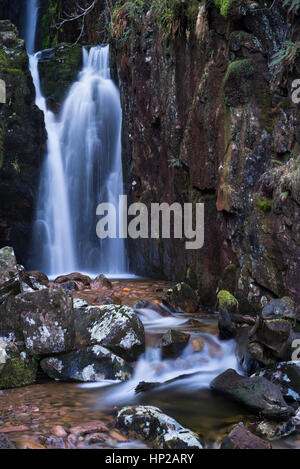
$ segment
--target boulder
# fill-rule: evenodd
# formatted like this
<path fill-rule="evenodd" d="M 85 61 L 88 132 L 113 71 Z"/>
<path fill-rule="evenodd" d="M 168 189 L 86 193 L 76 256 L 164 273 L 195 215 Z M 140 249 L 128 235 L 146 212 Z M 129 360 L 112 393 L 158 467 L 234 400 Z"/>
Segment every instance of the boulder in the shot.
<path fill-rule="evenodd" d="M 240 328 L 255 324 L 255 319 L 251 316 L 239 314 L 239 304 L 237 300 L 229 291 L 225 290 L 220 290 L 217 296 L 217 310 L 219 313 L 218 323 L 220 340 L 221 339 L 227 340 L 236 337 L 237 334 Z"/>
<path fill-rule="evenodd" d="M 140 437 L 146 440 L 153 442 L 156 447 L 164 449 L 204 449 L 196 434 L 190 430 L 183 427 L 174 419 L 164 414 L 159 408 L 151 406 L 130 406 L 125 407 L 118 411 L 117 418 L 117 427 L 127 432 L 134 432 Z"/>
<path fill-rule="evenodd" d="M 271 444 L 267 442 L 255 435 L 245 428 L 242 422 L 238 423 L 240 424 L 235 425 L 228 435 L 223 441 L 221 445 L 221 449 L 272 449 Z"/>
<path fill-rule="evenodd" d="M 228 313 L 235 313 L 238 311 L 239 305 L 238 301 L 236 299 L 231 293 L 226 290 L 221 290 L 217 295 L 217 310 L 220 311 L 228 311 Z"/>
<path fill-rule="evenodd" d="M 211 384 L 211 389 L 216 392 L 223 394 L 233 400 L 246 406 L 254 412 L 268 418 L 281 419 L 287 419 L 294 414 L 294 410 L 285 403 L 280 388 L 263 377 L 255 376 L 250 378 L 239 375 L 234 369 L 228 369 L 213 380 Z"/>
<path fill-rule="evenodd" d="M 110 305 L 104 305 L 100 306 L 91 306 L 75 309 L 75 318 L 76 348 L 97 344 L 101 345 L 128 361 L 133 361 L 137 360 L 140 354 L 144 352 L 145 348 L 145 337 L 143 324 L 134 312 L 132 308 L 126 306 Z"/>
<path fill-rule="evenodd" d="M 93 289 L 98 289 L 102 287 L 104 287 L 108 289 L 112 289 L 112 284 L 110 280 L 103 274 L 99 274 L 92 282 L 91 287 Z"/>
<path fill-rule="evenodd" d="M 24 340 L 26 351 L 31 355 L 46 355 L 56 353 L 66 352 L 72 349 L 74 344 L 74 325 L 73 304 L 71 295 L 61 290 L 45 289 L 18 295 L 14 298 L 9 298 L 6 306 L 5 317 L 2 319 L 6 326 L 6 332 L 10 327 L 12 333 L 19 339 Z"/>
<path fill-rule="evenodd" d="M 49 281 L 46 275 L 41 272 L 36 271 L 30 272 L 25 272 L 24 270 L 22 277 L 22 286 L 23 292 L 30 292 L 38 290 L 46 289 L 49 285 Z"/>
<path fill-rule="evenodd" d="M 292 434 L 296 431 L 296 427 L 293 419 L 289 419 L 291 420 L 279 422 L 267 420 L 265 420 L 259 423 L 256 428 L 256 432 L 265 438 L 271 441 L 286 437 Z"/>
<path fill-rule="evenodd" d="M 41 366 L 45 373 L 51 378 L 62 381 L 95 382 L 103 380 L 117 380 L 124 381 L 131 378 L 132 372 L 132 368 L 121 358 L 115 355 L 105 348 L 96 344 L 95 346 L 89 347 L 52 357 L 44 358 L 41 362 Z"/>
<path fill-rule="evenodd" d="M 167 290 L 162 299 L 163 302 L 167 307 L 176 312 L 194 313 L 197 312 L 199 305 L 199 299 L 196 293 L 187 283 L 181 282 L 176 285 L 171 289 Z"/>
<path fill-rule="evenodd" d="M 164 334 L 160 340 L 158 345 L 162 350 L 162 359 L 171 358 L 176 358 L 181 355 L 182 352 L 188 343 L 190 338 L 190 334 L 175 330 L 170 329 L 167 333 Z"/>
<path fill-rule="evenodd" d="M 78 284 L 75 282 L 70 280 L 70 281 L 65 282 L 58 284 L 59 285 L 54 284 L 53 289 L 60 289 L 68 291 L 78 291 L 79 289 Z"/>
<path fill-rule="evenodd" d="M 296 324 L 296 313 L 291 303 L 288 298 L 271 300 L 263 309 L 257 318 L 256 323 L 249 336 L 249 343 L 248 347 L 251 354 L 261 365 L 266 366 L 273 364 L 279 361 L 285 361 L 290 359 L 291 355 L 291 345 Z"/>
<path fill-rule="evenodd" d="M 34 383 L 36 379 L 37 369 L 37 362 L 26 354 L 24 351 L 20 352 L 17 345 L 0 339 L 0 389 L 14 388 L 28 385 Z"/>
<path fill-rule="evenodd" d="M 92 281 L 90 277 L 77 272 L 73 273 L 71 273 L 67 275 L 62 275 L 58 277 L 54 280 L 54 283 L 59 284 L 63 284 L 70 281 L 76 282 L 80 282 L 82 284 L 87 288 L 91 288 L 90 287 Z"/>
<path fill-rule="evenodd" d="M 255 374 L 255 376 L 263 376 L 271 382 L 279 386 L 281 390 L 283 396 L 286 401 L 296 402 L 300 402 L 300 362 L 282 362 L 272 366 L 259 370 Z"/>
<path fill-rule="evenodd" d="M 34 289 L 40 289 L 40 285 L 41 286 L 47 287 L 49 284 L 49 280 L 47 276 L 47 275 L 42 272 L 38 271 L 27 271 L 26 273 L 29 278 L 31 281 Z"/>

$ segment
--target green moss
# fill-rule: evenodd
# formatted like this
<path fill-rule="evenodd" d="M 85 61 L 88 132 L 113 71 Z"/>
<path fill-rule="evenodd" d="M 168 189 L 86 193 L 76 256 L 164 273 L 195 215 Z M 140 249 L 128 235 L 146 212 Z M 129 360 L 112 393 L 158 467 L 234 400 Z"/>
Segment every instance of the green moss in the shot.
<path fill-rule="evenodd" d="M 41 20 L 40 30 L 41 30 L 40 34 L 41 38 L 41 49 L 46 49 L 51 47 L 52 45 L 52 41 L 50 35 L 51 27 L 53 23 L 57 10 L 57 2 L 53 0 L 51 0 L 49 4 L 49 8 L 48 9 L 42 17 Z"/>
<path fill-rule="evenodd" d="M 232 271 L 237 269 L 239 267 L 235 264 L 234 263 L 227 265 L 224 270 L 227 271 Z"/>
<path fill-rule="evenodd" d="M 264 197 L 260 197 L 255 199 L 255 204 L 259 209 L 265 213 L 269 212 L 271 210 L 272 206 L 272 200 Z"/>
<path fill-rule="evenodd" d="M 233 4 L 234 0 L 214 0 L 214 4 L 220 9 L 220 12 L 224 18 L 227 18 L 228 11 L 231 5 Z"/>
<path fill-rule="evenodd" d="M 42 90 L 45 96 L 52 99 L 55 103 L 61 103 L 64 99 L 70 87 L 75 82 L 82 65 L 82 47 L 79 45 L 75 45 L 70 47 L 66 44 L 61 44 L 55 48 L 55 56 L 47 61 L 39 63 L 39 67 Z"/>
<path fill-rule="evenodd" d="M 27 363 L 20 357 L 16 357 L 8 360 L 3 369 L 1 373 L 0 380 L 0 389 L 14 388 L 19 387 L 25 386 L 31 384 L 35 381 L 36 377 L 37 367 L 37 363 L 32 361 Z"/>
<path fill-rule="evenodd" d="M 236 298 L 229 292 L 226 290 L 221 290 L 217 295 L 219 307 L 224 310 L 226 310 L 236 308 L 238 307 L 238 302 Z"/>
<path fill-rule="evenodd" d="M 225 104 L 229 106 L 234 106 L 247 103 L 252 95 L 255 87 L 253 81 L 254 73 L 254 69 L 253 64 L 251 59 L 241 59 L 229 63 L 223 80 L 222 86 L 225 100 Z"/>

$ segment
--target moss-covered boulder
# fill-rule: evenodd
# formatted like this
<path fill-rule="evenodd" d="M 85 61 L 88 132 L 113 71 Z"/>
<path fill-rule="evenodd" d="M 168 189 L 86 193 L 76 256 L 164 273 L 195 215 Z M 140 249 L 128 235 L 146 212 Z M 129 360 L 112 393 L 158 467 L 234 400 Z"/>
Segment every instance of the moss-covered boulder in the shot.
<path fill-rule="evenodd" d="M 218 325 L 221 339 L 229 339 L 235 336 L 236 334 L 235 314 L 238 312 L 239 304 L 237 300 L 231 293 L 226 290 L 221 290 L 217 296 L 217 311 L 219 312 Z"/>
<path fill-rule="evenodd" d="M 15 388 L 25 386 L 35 382 L 37 371 L 37 362 L 26 354 L 24 351 L 20 351 L 15 344 L 0 340 L 0 389 Z"/>
<path fill-rule="evenodd" d="M 112 353 L 107 349 L 97 345 L 89 347 L 52 357 L 45 358 L 40 362 L 43 369 L 51 378 L 62 381 L 94 382 L 104 380 L 117 380 L 124 381 L 130 378 L 132 374 L 132 368 L 121 358 Z"/>
<path fill-rule="evenodd" d="M 290 301 L 286 298 L 271 300 L 263 309 L 257 318 L 256 323 L 249 336 L 249 342 L 248 347 L 251 354 L 261 365 L 267 366 L 275 363 L 279 361 L 289 360 L 292 352 L 291 345 L 296 325 L 296 313 Z"/>
<path fill-rule="evenodd" d="M 237 312 L 238 310 L 239 305 L 237 299 L 229 292 L 225 290 L 221 290 L 218 294 L 217 296 L 218 302 L 217 309 L 220 310 L 224 310 L 233 313 Z"/>
<path fill-rule="evenodd" d="M 47 100 L 48 107 L 55 112 L 59 111 L 60 107 L 72 85 L 76 80 L 79 72 L 82 66 L 82 58 L 83 54 L 81 45 L 58 44 L 53 50 L 53 54 L 42 55 L 39 64 L 39 69 L 42 91 Z"/>
<path fill-rule="evenodd" d="M 176 284 L 173 288 L 168 290 L 164 295 L 162 299 L 163 302 L 167 307 L 176 312 L 194 313 L 198 311 L 199 305 L 199 299 L 195 291 L 187 284 L 183 282 Z"/>
<path fill-rule="evenodd" d="M 38 187 L 39 171 L 45 150 L 46 138 L 43 114 L 35 104 L 35 92 L 28 64 L 28 59 L 24 43 L 19 37 L 16 28 L 8 21 L 0 21 L 0 79 L 4 81 L 6 86 L 6 103 L 0 105 L 0 246 L 13 246 L 19 262 L 24 265 L 28 258 L 28 250 L 31 233 L 31 226 L 34 209 L 34 202 Z"/>
<path fill-rule="evenodd" d="M 99 344 L 128 361 L 135 361 L 145 349 L 145 336 L 143 324 L 134 312 L 132 308 L 126 306 L 112 305 L 104 305 L 100 306 L 91 306 L 75 308 L 74 312 L 75 316 L 75 329 L 76 337 L 75 344 L 77 348 L 95 344 Z"/>
<path fill-rule="evenodd" d="M 287 419 L 294 414 L 294 410 L 286 404 L 282 395 L 280 388 L 263 377 L 255 376 L 250 378 L 239 375 L 234 369 L 228 369 L 212 381 L 211 385 L 211 389 L 215 392 L 222 394 L 235 401 L 246 406 L 251 410 L 268 418 L 275 419 Z"/>

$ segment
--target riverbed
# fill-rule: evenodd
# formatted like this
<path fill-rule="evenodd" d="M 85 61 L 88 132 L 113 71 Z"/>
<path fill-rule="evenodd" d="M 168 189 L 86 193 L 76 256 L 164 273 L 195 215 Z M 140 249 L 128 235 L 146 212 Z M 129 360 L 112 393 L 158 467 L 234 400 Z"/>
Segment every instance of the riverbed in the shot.
<path fill-rule="evenodd" d="M 218 448 L 222 440 L 234 424 L 242 421 L 254 429 L 258 419 L 242 407 L 210 392 L 209 385 L 214 377 L 229 368 L 238 369 L 234 341 L 223 341 L 218 340 L 217 315 L 213 311 L 203 310 L 196 314 L 173 314 L 165 309 L 161 312 L 155 311 L 155 306 L 162 306 L 161 301 L 162 293 L 172 285 L 168 282 L 157 282 L 141 279 L 114 280 L 112 289 L 86 290 L 75 292 L 73 296 L 84 298 L 93 304 L 97 304 L 97 298 L 104 296 L 118 299 L 121 303 L 132 306 L 141 301 L 147 304 L 137 310 L 146 330 L 146 352 L 135 365 L 135 371 L 131 380 L 124 383 L 103 382 L 82 384 L 58 382 L 42 379 L 37 384 L 22 388 L 2 391 L 0 395 L 0 432 L 4 431 L 18 448 L 139 448 L 150 447 L 147 442 L 133 439 L 121 434 L 115 427 L 116 409 L 126 405 L 140 404 L 157 406 L 184 426 L 196 432 L 207 448 Z M 189 343 L 178 359 L 162 359 L 157 344 L 162 335 L 172 327 L 191 334 Z M 103 436 L 103 441 L 94 442 L 80 436 L 76 440 L 72 429 L 85 423 L 99 421 L 108 427 Z M 136 394 L 135 388 L 140 381 L 155 382 L 164 382 L 179 376 L 179 380 L 153 390 Z M 300 435 L 273 442 L 273 447 L 300 447 Z M 66 437 L 57 436 L 56 426 L 62 427 L 66 432 Z"/>

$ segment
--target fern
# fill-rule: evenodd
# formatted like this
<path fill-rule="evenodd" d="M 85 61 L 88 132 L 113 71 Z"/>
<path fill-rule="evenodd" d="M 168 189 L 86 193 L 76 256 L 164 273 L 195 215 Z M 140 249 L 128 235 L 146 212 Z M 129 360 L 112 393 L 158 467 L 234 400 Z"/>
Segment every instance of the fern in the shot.
<path fill-rule="evenodd" d="M 286 72 L 292 71 L 295 64 L 296 58 L 300 50 L 300 41 L 294 42 L 290 40 L 284 42 L 284 48 L 274 55 L 271 65 L 276 68 L 275 74 L 281 74 L 285 71 Z"/>
<path fill-rule="evenodd" d="M 291 13 L 298 14 L 298 12 L 300 8 L 300 0 L 284 0 L 283 6 L 288 8 L 288 12 Z"/>

